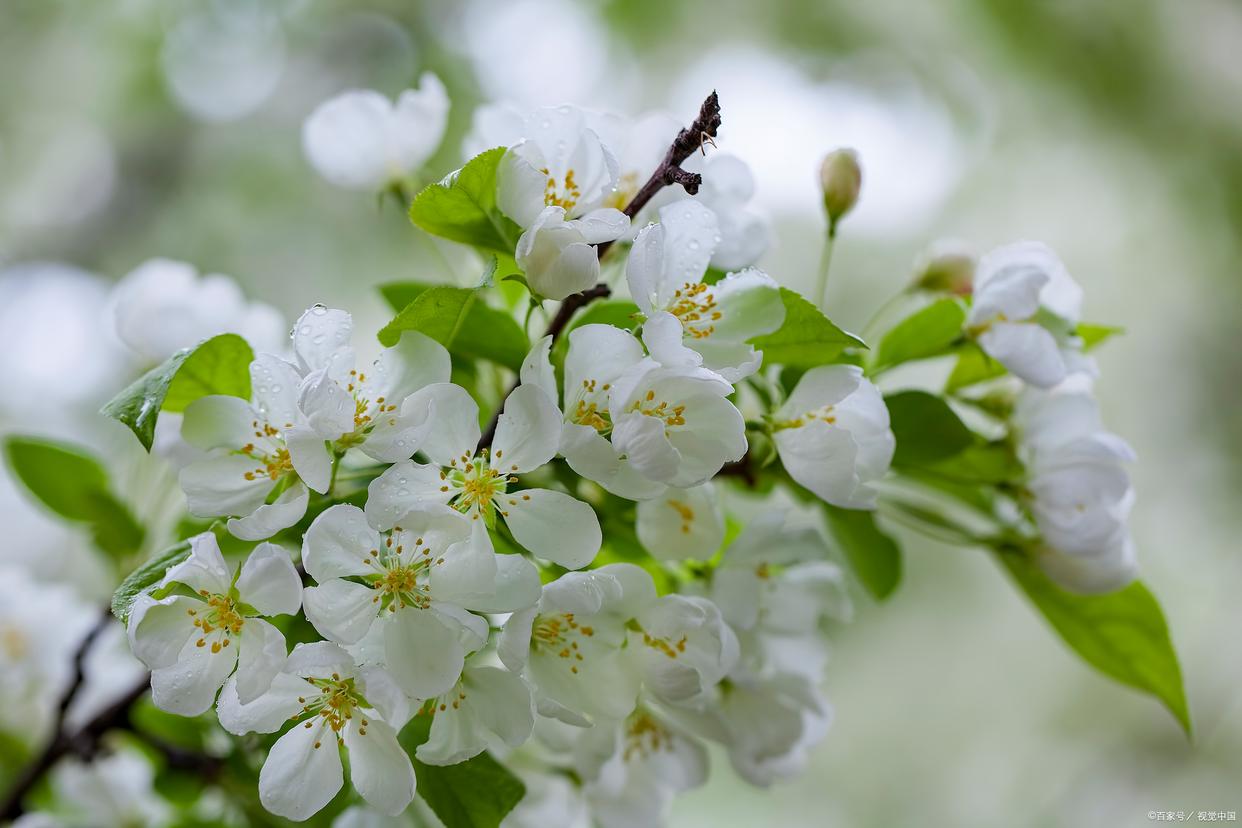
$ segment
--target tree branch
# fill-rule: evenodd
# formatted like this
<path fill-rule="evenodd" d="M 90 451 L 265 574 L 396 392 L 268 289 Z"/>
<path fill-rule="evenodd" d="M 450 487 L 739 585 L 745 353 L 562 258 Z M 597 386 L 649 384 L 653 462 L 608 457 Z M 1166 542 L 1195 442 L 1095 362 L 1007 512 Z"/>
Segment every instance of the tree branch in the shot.
<path fill-rule="evenodd" d="M 622 211 L 632 220 L 664 186 L 679 184 L 691 195 L 697 194 L 702 182 L 701 174 L 684 171 L 680 165 L 692 154 L 716 136 L 721 123 L 720 107 L 717 93 L 713 90 L 704 101 L 694 122 L 687 128 L 681 129 L 667 151 L 659 166 Z M 544 336 L 559 337 L 576 311 L 598 298 L 605 298 L 611 295 L 611 287 L 601 282 L 586 291 L 572 295 L 563 300 L 560 307 L 545 331 Z M 490 421 L 479 442 L 479 447 L 491 447 L 504 402 L 517 386 L 518 380 L 508 390 Z M 612 246 L 612 241 L 597 245 L 597 256 L 602 259 Z"/>

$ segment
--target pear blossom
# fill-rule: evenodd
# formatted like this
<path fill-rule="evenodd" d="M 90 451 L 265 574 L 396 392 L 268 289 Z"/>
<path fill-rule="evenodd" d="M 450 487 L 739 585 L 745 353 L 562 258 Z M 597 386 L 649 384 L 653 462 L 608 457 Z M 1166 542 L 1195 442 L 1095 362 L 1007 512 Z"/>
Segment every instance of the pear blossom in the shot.
<path fill-rule="evenodd" d="M 584 727 L 596 720 L 617 720 L 632 712 L 642 679 L 622 648 L 628 637 L 627 623 L 656 598 L 652 576 L 632 564 L 612 564 L 586 572 L 571 572 L 545 585 L 537 606 L 514 613 L 506 622 L 499 638 L 498 654 L 507 668 L 528 678 L 535 688 L 539 713 Z"/>
<path fill-rule="evenodd" d="M 525 272 L 527 282 L 535 293 L 547 299 L 561 299 L 590 287 L 599 277 L 598 256 L 592 246 L 619 238 L 629 231 L 630 221 L 620 210 L 602 205 L 617 187 L 617 161 L 589 126 L 584 112 L 571 106 L 538 109 L 523 120 L 522 140 L 509 148 L 497 169 L 497 204 L 501 211 L 524 229 L 514 256 Z"/>
<path fill-rule="evenodd" d="M 637 507 L 636 533 L 642 546 L 654 557 L 661 560 L 708 560 L 719 548 L 725 536 L 725 522 L 715 488 L 710 481 L 699 485 L 683 489 L 669 488 L 660 497 L 640 502 Z"/>
<path fill-rule="evenodd" d="M 238 736 L 249 732 L 274 733 L 291 720 L 296 723 L 275 742 L 259 774 L 259 799 L 269 812 L 297 821 L 305 820 L 325 807 L 343 786 L 340 746 L 348 750 L 352 785 L 371 807 L 386 815 L 399 815 L 413 800 L 416 781 L 411 761 L 397 741 L 397 732 L 409 718 L 408 699 L 381 668 L 359 668 L 347 652 L 329 641 L 297 645 L 288 657 L 285 670 L 277 675 L 266 693 L 248 703 L 241 703 L 234 680 L 225 685 L 218 710 L 222 727 Z"/>
<path fill-rule="evenodd" d="M 247 301 L 235 280 L 220 274 L 199 275 L 196 269 L 188 263 L 158 258 L 147 261 L 126 275 L 113 289 L 111 300 L 117 335 L 144 363 L 151 364 L 161 362 L 177 350 L 221 333 L 238 333 L 260 352 L 276 352 L 286 340 L 286 322 L 276 309 L 266 304 Z"/>
<path fill-rule="evenodd" d="M 702 182 L 696 199 L 715 213 L 721 238 L 711 255 L 711 267 L 727 271 L 750 267 L 756 263 L 771 244 L 771 231 L 766 221 L 749 206 L 755 192 L 754 177 L 748 165 L 741 159 L 729 153 L 715 153 L 706 159 L 701 170 Z M 687 163 L 686 168 L 691 170 L 694 165 Z"/>
<path fill-rule="evenodd" d="M 518 555 L 496 555 L 485 527 L 450 508 L 432 504 L 411 508 L 389 532 L 380 533 L 370 527 L 361 508 L 341 503 L 321 513 L 306 532 L 303 547 L 303 565 L 318 585 L 306 588 L 303 599 L 307 619 L 328 639 L 347 646 L 360 643 L 375 626 L 384 665 L 409 696 L 425 699 L 442 694 L 459 681 L 466 653 L 481 648 L 489 636 L 487 619 L 468 611 L 506 612 L 532 606 L 539 597 L 539 577 L 533 565 Z"/>
<path fill-rule="evenodd" d="M 832 719 L 832 709 L 816 688 L 818 680 L 792 674 L 779 674 L 762 679 L 744 675 L 732 675 L 713 711 L 717 726 L 722 727 L 727 734 L 725 741 L 733 769 L 747 782 L 762 787 L 799 774 L 807 763 L 809 751 L 824 738 Z"/>
<path fill-rule="evenodd" d="M 421 762 L 436 765 L 450 765 L 467 760 L 491 746 L 517 748 L 530 737 L 534 724 L 534 706 L 529 688 L 520 676 L 498 667 L 468 665 L 457 683 L 445 693 L 431 700 L 429 709 L 433 717 L 428 740 L 417 748 L 416 755 Z"/>
<path fill-rule="evenodd" d="M 391 529 L 416 504 L 444 504 L 490 527 L 497 518 L 502 519 L 518 543 L 537 556 L 573 569 L 587 565 L 596 556 L 602 540 L 598 519 L 590 506 L 562 492 L 540 488 L 510 489 L 523 474 L 537 470 L 556 455 L 560 437 L 560 417 L 555 404 L 539 386 L 519 386 L 506 400 L 491 449 L 477 447 L 481 436 L 478 406 L 465 390 L 448 382 L 428 386 L 417 393 L 414 402 L 432 404 L 436 412 L 421 451 L 432 463 L 405 461 L 394 464 L 369 485 L 366 513 L 372 525 L 381 530 Z"/>
<path fill-rule="evenodd" d="M 1019 242 L 995 249 L 981 257 L 976 268 L 973 302 L 967 321 L 967 331 L 987 354 L 1003 364 L 1011 373 L 1034 386 L 1052 388 L 1074 373 L 1095 374 L 1094 361 L 1082 354 L 1082 343 L 1071 331 L 1079 320 L 1083 292 L 1053 251 L 1041 242 Z"/>
<path fill-rule="evenodd" d="M 733 390 L 732 385 L 710 370 L 690 367 L 667 367 L 648 357 L 628 369 L 611 384 L 608 401 L 611 418 L 611 442 L 615 452 L 626 457 L 630 465 L 644 477 L 678 487 L 689 487 L 710 479 L 725 463 L 740 460 L 747 450 L 744 418 L 728 398 Z"/>
<path fill-rule="evenodd" d="M 288 556 L 281 548 L 270 543 L 259 544 L 235 574 L 227 566 L 214 534 L 207 532 L 190 539 L 191 553 L 185 561 L 168 569 L 159 586 L 160 591 L 186 586 L 194 595 L 175 593 L 160 599 L 145 595 L 134 603 L 127 626 L 132 652 L 151 669 L 152 699 L 159 708 L 186 716 L 198 715 L 210 708 L 221 686 L 232 674 L 239 698 L 248 703 L 265 692 L 286 661 L 285 637 L 262 616 L 296 613 L 301 606 L 301 581 Z"/>
<path fill-rule="evenodd" d="M 334 185 L 348 189 L 378 191 L 413 174 L 429 159 L 441 142 L 447 123 L 449 100 L 444 86 L 436 75 L 426 72 L 421 75 L 418 88 L 403 91 L 395 103 L 373 90 L 349 90 L 321 103 L 306 120 L 302 132 L 303 149 L 309 162 L 323 178 Z"/>
<path fill-rule="evenodd" d="M 629 651 L 638 664 L 645 689 L 660 700 L 671 704 L 701 706 L 710 690 L 732 671 L 739 658 L 739 643 L 732 629 L 724 622 L 720 609 L 711 601 L 703 597 L 669 594 L 649 602 L 634 615 Z"/>
<path fill-rule="evenodd" d="M 643 328 L 643 339 L 654 359 L 668 366 L 707 367 L 733 383 L 757 371 L 763 356 L 747 343 L 752 338 L 777 330 L 784 320 L 785 310 L 777 285 L 769 276 L 753 268 L 729 275 L 713 286 L 702 281 L 711 256 L 721 238 L 716 214 L 694 199 L 683 199 L 659 209 L 660 222 L 640 230 L 627 263 L 626 276 L 633 299 L 647 318 Z"/>
<path fill-rule="evenodd" d="M 642 363 L 644 356 L 642 345 L 632 334 L 610 325 L 587 324 L 570 331 L 564 371 L 563 420 L 559 441 L 560 451 L 574 472 L 594 481 L 611 493 L 631 499 L 640 500 L 656 496 L 664 490 L 665 484 L 645 477 L 614 449 L 608 438 L 612 428 L 609 394 L 613 383 L 629 369 Z M 546 336 L 531 351 L 521 367 L 521 385 L 538 387 L 555 403 L 560 397 L 550 360 L 551 338 Z"/>
<path fill-rule="evenodd" d="M 604 203 L 622 211 L 656 170 L 681 128 L 680 120 L 666 111 L 652 111 L 630 118 L 608 113 L 587 112 L 588 122 L 617 160 L 618 172 L 616 187 Z M 685 193 L 678 184 L 660 191 L 640 215 Z"/>
<path fill-rule="evenodd" d="M 292 337 L 298 368 L 303 378 L 298 388 L 298 406 L 306 422 L 322 440 L 331 442 L 338 453 L 355 447 L 378 462 L 393 462 L 409 458 L 427 435 L 436 414 L 425 398 L 412 399 L 415 392 L 431 384 L 447 382 L 451 370 L 449 353 L 441 344 L 418 332 L 406 331 L 394 347 L 385 348 L 367 369 L 357 370 L 355 353 L 351 345 L 353 325 L 350 313 L 317 305 L 304 312 L 294 327 Z"/>
<path fill-rule="evenodd" d="M 805 373 L 788 398 L 771 416 L 773 439 L 783 465 L 793 479 L 827 502 L 844 508 L 873 509 L 877 495 L 873 484 L 887 473 L 895 448 L 895 439 L 890 427 L 889 413 L 878 389 L 864 377 L 860 368 L 850 365 L 830 365 L 813 368 Z"/>
<path fill-rule="evenodd" d="M 1086 593 L 1108 592 L 1123 587 L 1136 576 L 1135 550 L 1127 528 L 1127 518 L 1135 496 L 1125 466 L 1135 459 L 1133 451 L 1123 440 L 1103 430 L 1097 404 L 1088 392 L 1074 387 L 1048 392 L 1028 388 L 1020 398 L 1014 415 L 1028 477 L 1025 484 L 1029 505 L 1044 544 L 1037 557 L 1047 575 L 1068 589 Z"/>
<path fill-rule="evenodd" d="M 575 748 L 575 767 L 584 781 L 583 791 L 595 821 L 602 828 L 627 828 L 632 825 L 659 826 L 666 823 L 669 810 L 676 795 L 706 783 L 709 768 L 707 751 L 703 743 L 647 707 L 641 706 L 622 722 L 609 726 L 599 726 L 582 731 Z"/>

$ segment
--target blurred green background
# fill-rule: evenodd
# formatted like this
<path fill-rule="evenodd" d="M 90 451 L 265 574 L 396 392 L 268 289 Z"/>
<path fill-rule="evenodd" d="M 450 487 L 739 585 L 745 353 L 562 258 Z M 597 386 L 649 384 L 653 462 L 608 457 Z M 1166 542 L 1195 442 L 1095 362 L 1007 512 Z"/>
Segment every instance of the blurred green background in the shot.
<path fill-rule="evenodd" d="M 765 792 L 747 787 L 720 761 L 709 785 L 678 800 L 675 826 L 1142 825 L 1151 811 L 1242 810 L 1242 605 L 1238 603 L 1242 348 L 1236 343 L 1242 304 L 1242 6 L 1234 0 L 948 0 L 944 3 L 703 0 L 493 0 L 398 2 L 115 0 L 2 0 L 0 22 L 0 267 L 36 260 L 62 261 L 115 281 L 150 256 L 170 257 L 236 277 L 249 294 L 293 316 L 314 301 L 350 307 L 364 331 L 385 321 L 375 284 L 403 278 L 465 282 L 475 276 L 470 259 L 419 234 L 392 205 L 332 188 L 314 176 L 300 153 L 300 125 L 316 102 L 347 87 L 366 86 L 393 95 L 428 68 L 443 77 L 453 101 L 449 135 L 427 172 L 431 180 L 456 167 L 472 110 L 479 102 L 576 103 L 628 114 L 661 107 L 687 119 L 708 90 L 718 88 L 725 112 L 720 147 L 750 161 L 775 244 L 760 264 L 782 284 L 810 289 L 822 234 L 815 175 L 819 157 L 838 145 L 856 146 L 865 166 L 862 205 L 841 227 L 827 311 L 856 331 L 882 301 L 905 284 L 920 253 L 936 238 L 961 238 L 977 251 L 1022 237 L 1051 243 L 1087 290 L 1085 316 L 1129 331 L 1101 352 L 1098 390 L 1109 427 L 1132 442 L 1140 457 L 1133 528 L 1145 577 L 1163 601 L 1183 663 L 1197 732 L 1193 746 L 1155 703 L 1099 678 L 1064 650 L 984 554 L 910 541 L 905 584 L 887 605 L 860 604 L 854 624 L 839 629 L 826 686 L 837 720 L 803 777 Z M 3 429 L 91 432 L 80 415 L 114 388 L 86 386 L 62 408 L 39 391 L 48 371 L 86 378 L 94 342 L 72 319 L 13 319 L 0 306 Z M 12 556 L 30 556 L 43 541 L 38 524 L 9 536 Z M 31 363 L 29 341 L 62 342 L 66 359 Z M 26 287 L 10 279 L 5 304 Z"/>

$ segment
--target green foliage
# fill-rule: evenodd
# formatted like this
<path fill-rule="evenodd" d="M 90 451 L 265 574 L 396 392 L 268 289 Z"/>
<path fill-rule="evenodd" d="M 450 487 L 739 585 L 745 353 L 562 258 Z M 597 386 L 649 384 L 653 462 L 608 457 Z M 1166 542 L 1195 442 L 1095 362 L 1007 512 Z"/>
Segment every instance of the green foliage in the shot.
<path fill-rule="evenodd" d="M 414 199 L 409 208 L 410 219 L 417 226 L 427 232 L 453 241 L 511 255 L 521 231 L 515 223 L 498 211 L 495 201 L 497 168 L 507 149 L 500 147 L 483 152 L 438 183 L 427 186 Z"/>
<path fill-rule="evenodd" d="M 976 443 L 946 459 L 928 464 L 922 468 L 940 476 L 961 483 L 976 485 L 991 485 L 1011 483 L 1022 479 L 1025 473 L 1024 467 L 1017 458 L 1011 445 L 1004 441 Z"/>
<path fill-rule="evenodd" d="M 968 342 L 959 349 L 957 362 L 946 383 L 945 390 L 949 392 L 1004 375 L 1006 371 L 1003 365 L 989 356 L 976 343 Z"/>
<path fill-rule="evenodd" d="M 891 427 L 896 439 L 896 447 L 893 459 L 893 466 L 922 466 L 949 458 L 964 450 L 974 442 L 975 436 L 942 398 L 923 391 L 904 391 L 884 397 L 891 418 Z"/>
<path fill-rule="evenodd" d="M 142 592 L 158 583 L 164 576 L 169 568 L 182 562 L 189 557 L 191 549 L 190 540 L 184 540 L 165 549 L 129 574 L 115 591 L 111 601 L 111 613 L 123 623 L 127 623 L 133 603 Z"/>
<path fill-rule="evenodd" d="M 1075 334 L 1082 339 L 1084 351 L 1090 351 L 1114 336 L 1124 333 L 1124 329 L 1120 327 L 1088 323 L 1079 323 L 1075 329 Z"/>
<path fill-rule="evenodd" d="M 750 340 L 750 344 L 764 352 L 764 364 L 782 364 L 789 367 L 805 369 L 834 362 L 848 348 L 867 348 L 862 340 L 836 326 L 813 304 L 794 291 L 783 287 L 779 289 L 786 313 L 782 326 L 775 332 Z"/>
<path fill-rule="evenodd" d="M 1191 722 L 1180 668 L 1164 616 L 1158 602 L 1145 585 L 1137 581 L 1118 591 L 1102 595 L 1079 595 L 1063 590 L 1046 577 L 1032 558 L 1017 551 L 1000 552 L 1000 559 L 1017 584 L 1068 645 L 1089 664 L 1119 682 L 1154 696 L 1166 706 L 1189 736 L 1191 732 Z"/>
<path fill-rule="evenodd" d="M 383 284 L 380 289 L 388 303 L 399 311 L 396 317 L 379 331 L 378 338 L 387 347 L 395 345 L 404 331 L 417 331 L 437 341 L 453 354 L 466 359 L 485 359 L 517 371 L 530 348 L 528 340 L 520 325 L 509 315 L 487 305 L 473 289 L 429 285 L 412 282 Z"/>
<path fill-rule="evenodd" d="M 416 748 L 427 741 L 433 716 L 416 715 L 400 732 L 399 741 L 413 763 L 417 780 L 417 792 L 447 828 L 497 828 L 505 817 L 525 796 L 525 786 L 515 775 L 485 752 L 458 764 L 449 766 L 426 765 L 416 758 Z"/>
<path fill-rule="evenodd" d="M 114 558 L 122 558 L 135 552 L 141 544 L 145 533 L 128 508 L 113 495 L 106 470 L 95 458 L 68 444 L 38 438 L 10 436 L 4 440 L 5 458 L 12 473 L 36 499 L 53 512 L 69 521 L 85 524 L 90 530 L 95 544 Z"/>
<path fill-rule="evenodd" d="M 901 580 L 902 570 L 901 551 L 895 540 L 878 528 L 873 512 L 845 509 L 822 503 L 830 532 L 842 550 L 856 576 L 873 598 L 883 600 L 891 595 Z"/>
<path fill-rule="evenodd" d="M 606 324 L 628 330 L 634 328 L 638 321 L 639 310 L 636 304 L 628 300 L 616 299 L 611 299 L 592 303 L 574 317 L 567 327 L 565 340 L 569 331 L 587 324 Z"/>
<path fill-rule="evenodd" d="M 251 392 L 249 366 L 253 358 L 253 351 L 243 338 L 235 334 L 221 334 L 194 346 L 177 351 L 163 363 L 142 376 L 105 405 L 101 412 L 129 427 L 145 448 L 150 451 L 157 419 L 161 411 L 181 412 L 192 402 L 204 396 L 216 394 L 234 396 L 249 400 Z"/>
<path fill-rule="evenodd" d="M 876 370 L 914 360 L 924 359 L 945 354 L 961 336 L 967 313 L 966 303 L 961 298 L 943 298 L 921 309 L 895 325 L 885 334 L 878 347 L 874 366 Z"/>

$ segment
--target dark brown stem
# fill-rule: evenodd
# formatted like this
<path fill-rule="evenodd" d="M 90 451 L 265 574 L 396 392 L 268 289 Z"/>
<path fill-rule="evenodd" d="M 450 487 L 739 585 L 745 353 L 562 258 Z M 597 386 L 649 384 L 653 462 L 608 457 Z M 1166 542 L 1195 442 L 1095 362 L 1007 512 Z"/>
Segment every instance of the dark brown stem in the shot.
<path fill-rule="evenodd" d="M 58 704 L 53 737 L 42 753 L 22 772 L 0 805 L 0 822 L 14 820 L 23 813 L 22 800 L 45 774 L 62 758 L 71 752 L 88 758 L 94 753 L 103 734 L 117 727 L 128 727 L 129 709 L 149 688 L 149 676 L 145 676 L 128 692 L 81 727 L 71 733 L 67 731 L 67 714 L 84 681 L 84 663 L 87 652 L 108 623 L 109 616 L 105 610 L 99 621 L 84 637 L 74 655 L 73 676 Z"/>
<path fill-rule="evenodd" d="M 632 220 L 662 188 L 678 183 L 691 195 L 697 194 L 702 180 L 701 175 L 683 170 L 680 165 L 694 152 L 701 149 L 708 140 L 716 137 L 721 121 L 720 107 L 717 93 L 713 90 L 703 103 L 698 116 L 690 127 L 681 129 L 668 149 L 661 163 L 622 211 Z M 576 311 L 598 298 L 605 298 L 611 294 L 609 286 L 601 282 L 588 290 L 566 297 L 545 331 L 545 336 L 559 337 Z M 480 439 L 479 447 L 491 447 L 504 402 L 517 386 L 517 381 L 509 388 Z M 614 242 L 606 242 L 597 246 L 597 255 L 602 259 Z"/>

